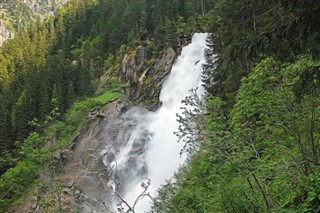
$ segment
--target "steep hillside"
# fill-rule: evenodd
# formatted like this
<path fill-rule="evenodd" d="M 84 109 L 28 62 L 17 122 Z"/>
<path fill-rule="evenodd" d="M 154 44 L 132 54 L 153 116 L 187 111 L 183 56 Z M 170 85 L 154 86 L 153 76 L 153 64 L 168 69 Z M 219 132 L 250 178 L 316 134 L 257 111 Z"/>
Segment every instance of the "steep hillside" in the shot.
<path fill-rule="evenodd" d="M 320 62 L 320 30 L 318 22 L 320 15 L 320 5 L 317 0 L 281 1 L 271 1 L 221 0 L 210 12 L 211 17 L 212 35 L 206 55 L 208 61 L 204 66 L 204 82 L 209 94 L 204 104 L 193 97 L 187 100 L 190 105 L 204 106 L 201 116 L 186 110 L 189 119 L 181 119 L 181 135 L 187 135 L 190 139 L 185 140 L 185 151 L 191 155 L 189 164 L 176 173 L 176 180 L 164 186 L 155 202 L 155 212 L 319 212 L 320 176 L 320 143 L 319 139 L 320 129 Z"/>
<path fill-rule="evenodd" d="M 108 173 L 99 166 L 97 138 L 104 138 L 104 132 L 110 131 L 123 142 L 127 132 L 117 125 L 122 122 L 130 126 L 130 121 L 120 116 L 131 104 L 144 105 L 153 110 L 159 106 L 156 98 L 161 84 L 172 64 L 173 59 L 194 32 L 199 31 L 211 33 L 205 53 L 206 61 L 203 67 L 202 81 L 206 91 L 204 102 L 192 95 L 183 102 L 200 109 L 194 111 L 183 107 L 185 117 L 178 117 L 180 128 L 175 134 L 181 137 L 185 147 L 180 151 L 188 155 L 188 163 L 159 191 L 159 196 L 153 199 L 155 212 L 320 212 L 320 175 L 320 41 L 320 5 L 318 0 L 281 0 L 275 1 L 227 0 L 71 0 L 58 9 L 54 17 L 50 16 L 30 22 L 30 26 L 21 31 L 25 21 L 36 14 L 42 14 L 52 10 L 53 2 L 39 1 L 6 1 L 1 3 L 2 13 L 0 32 L 7 37 L 12 36 L 8 30 L 15 30 L 15 38 L 4 43 L 0 52 L 0 210 L 6 211 L 20 202 L 25 202 L 12 210 L 68 211 L 79 207 L 84 211 L 95 209 L 107 209 L 99 194 Z M 111 127 L 102 132 L 97 130 L 104 121 Z M 78 171 L 75 180 L 70 172 Z M 134 151 L 140 152 L 139 143 Z"/>
<path fill-rule="evenodd" d="M 69 0 L 45 0 L 41 1 L 35 0 L 5 0 L 0 3 L 0 14 L 1 18 L 0 23 L 0 47 L 4 41 L 8 39 L 13 37 L 15 33 L 21 28 L 27 26 L 31 21 L 39 18 L 42 19 L 49 15 L 53 15 L 57 9 Z"/>
<path fill-rule="evenodd" d="M 37 185 L 31 189 L 23 199 L 21 204 L 10 209 L 15 212 L 40 211 L 56 211 L 60 209 L 66 212 L 78 211 L 79 212 L 107 212 L 112 210 L 111 206 L 115 205 L 114 196 L 110 187 L 109 183 L 111 179 L 111 165 L 105 162 L 106 157 L 111 158 L 114 154 L 104 151 L 108 147 L 119 147 L 124 146 L 131 136 L 133 128 L 136 124 L 135 120 L 124 113 L 132 107 L 133 103 L 127 102 L 130 100 L 138 104 L 154 109 L 157 104 L 159 93 L 155 88 L 159 88 L 170 71 L 176 55 L 175 51 L 171 48 L 164 50 L 164 54 L 154 58 L 152 65 L 146 68 L 148 60 L 145 56 L 150 53 L 146 46 L 140 46 L 135 49 L 126 52 L 121 63 L 120 72 L 124 83 L 123 88 L 127 93 L 125 97 L 115 96 L 116 99 L 108 100 L 107 104 L 101 106 L 97 106 L 87 114 L 88 121 L 75 134 L 68 143 L 67 147 L 54 152 L 51 157 L 52 162 L 51 166 L 42 173 Z M 135 152 L 143 152 L 143 145 L 135 145 Z M 139 86 L 129 86 L 131 81 L 139 81 Z M 52 204 L 49 206 L 44 205 L 45 201 Z M 142 48 L 145 54 L 140 55 Z M 125 176 L 129 174 L 122 174 Z M 60 203 L 58 199 L 60 196 Z"/>
<path fill-rule="evenodd" d="M 163 2 L 158 0 L 148 1 L 118 1 L 72 0 L 59 9 L 54 17 L 46 17 L 43 22 L 36 21 L 31 22 L 30 26 L 17 32 L 15 38 L 6 41 L 0 50 L 0 148 L 0 186 L 1 190 L 0 209 L 6 209 L 18 201 L 23 194 L 30 189 L 35 180 L 49 167 L 51 172 L 58 172 L 51 166 L 54 151 L 67 146 L 69 141 L 86 122 L 87 114 L 93 107 L 97 108 L 115 98 L 120 97 L 119 91 L 124 87 L 124 91 L 131 103 L 145 104 L 152 108 L 156 108 L 160 85 L 169 69 L 176 53 L 184 42 L 179 40 L 202 26 L 196 26 L 201 6 L 197 0 L 183 4 L 173 1 Z M 16 5 L 27 5 L 25 1 Z M 157 60 L 165 57 L 165 62 Z"/>

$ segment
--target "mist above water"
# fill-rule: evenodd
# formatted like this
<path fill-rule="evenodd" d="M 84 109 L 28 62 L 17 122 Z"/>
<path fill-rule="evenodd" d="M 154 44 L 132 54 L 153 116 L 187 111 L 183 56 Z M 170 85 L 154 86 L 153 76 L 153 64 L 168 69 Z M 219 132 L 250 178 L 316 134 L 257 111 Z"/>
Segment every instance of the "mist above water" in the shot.
<path fill-rule="evenodd" d="M 146 183 L 150 179 L 150 184 L 146 192 L 152 197 L 156 197 L 158 188 L 174 175 L 174 173 L 185 161 L 185 156 L 180 157 L 180 153 L 183 147 L 184 143 L 178 143 L 178 137 L 173 133 L 178 131 L 179 124 L 176 115 L 177 113 L 181 114 L 182 101 L 186 97 L 190 95 L 190 90 L 198 87 L 199 96 L 203 92 L 201 78 L 202 66 L 205 62 L 204 55 L 204 51 L 206 47 L 206 39 L 209 34 L 203 33 L 196 33 L 192 38 L 192 42 L 183 48 L 181 54 L 177 59 L 172 68 L 171 72 L 162 87 L 160 97 L 161 107 L 155 112 L 150 112 L 140 108 L 131 108 L 124 116 L 133 119 L 131 134 L 130 139 L 122 144 L 118 150 L 114 152 L 115 157 L 111 163 L 111 167 L 114 171 L 114 181 L 110 181 L 114 191 L 118 193 L 132 208 L 137 198 L 145 189 L 140 186 L 142 182 Z M 150 212 L 152 201 L 149 197 L 145 196 L 137 202 L 134 209 L 136 213 Z M 126 205 L 121 206 L 126 207 Z"/>

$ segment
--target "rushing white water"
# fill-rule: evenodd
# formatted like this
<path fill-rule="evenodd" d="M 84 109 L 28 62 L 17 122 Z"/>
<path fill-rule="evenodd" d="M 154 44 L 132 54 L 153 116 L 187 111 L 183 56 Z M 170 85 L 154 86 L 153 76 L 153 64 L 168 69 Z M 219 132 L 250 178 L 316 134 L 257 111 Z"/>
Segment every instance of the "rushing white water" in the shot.
<path fill-rule="evenodd" d="M 122 182 L 123 198 L 132 208 L 135 201 L 142 191 L 141 182 L 145 182 L 144 177 L 150 179 L 151 183 L 147 191 L 152 197 L 156 197 L 158 188 L 174 175 L 174 173 L 185 160 L 185 157 L 181 157 L 179 153 L 183 147 L 183 143 L 178 143 L 178 137 L 173 133 L 178 130 L 179 124 L 176 119 L 176 114 L 181 113 L 182 101 L 185 97 L 190 95 L 190 90 L 194 88 L 198 88 L 198 94 L 202 93 L 201 79 L 202 65 L 204 62 L 204 52 L 206 45 L 207 34 L 203 33 L 193 35 L 191 44 L 183 48 L 181 54 L 177 59 L 168 77 L 164 83 L 160 95 L 161 107 L 155 112 L 146 112 L 136 108 L 128 112 L 128 116 L 134 116 L 136 121 L 135 127 L 132 131 L 130 139 L 117 155 L 114 162 L 117 162 L 117 169 L 125 171 L 125 183 Z M 145 197 L 137 203 L 135 207 L 135 212 L 140 213 L 149 212 L 152 204 L 150 197 Z M 137 153 L 137 148 L 143 143 L 143 152 L 133 157 L 132 153 Z"/>

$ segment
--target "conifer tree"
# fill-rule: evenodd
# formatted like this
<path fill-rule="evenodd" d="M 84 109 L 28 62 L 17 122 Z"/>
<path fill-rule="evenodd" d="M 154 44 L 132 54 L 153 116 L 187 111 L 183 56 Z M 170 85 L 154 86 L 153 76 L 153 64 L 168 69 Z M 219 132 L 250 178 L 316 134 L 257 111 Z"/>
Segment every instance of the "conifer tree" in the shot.
<path fill-rule="evenodd" d="M 39 111 L 38 109 L 39 117 L 42 119 L 49 114 L 50 110 L 50 98 L 48 90 L 47 82 L 43 79 L 40 83 L 39 88 Z"/>
<path fill-rule="evenodd" d="M 29 129 L 28 126 L 28 121 L 29 123 L 28 116 L 28 111 L 29 111 L 27 99 L 27 93 L 25 89 L 21 94 L 13 107 L 12 116 L 12 121 L 14 133 L 16 137 L 16 140 L 22 142 L 28 134 Z"/>
<path fill-rule="evenodd" d="M 62 91 L 60 85 L 57 85 L 56 82 L 53 86 L 52 95 L 51 100 L 52 108 L 60 113 L 64 112 L 63 96 Z"/>
<path fill-rule="evenodd" d="M 213 42 L 213 38 L 210 34 L 207 39 L 207 47 L 205 50 L 205 58 L 206 62 L 203 66 L 203 72 L 202 77 L 203 85 L 208 93 L 217 95 L 218 93 L 219 95 L 221 89 L 220 89 L 222 85 L 219 84 L 220 80 L 220 75 L 219 77 L 217 71 L 218 61 L 217 50 L 215 50 L 215 46 Z"/>

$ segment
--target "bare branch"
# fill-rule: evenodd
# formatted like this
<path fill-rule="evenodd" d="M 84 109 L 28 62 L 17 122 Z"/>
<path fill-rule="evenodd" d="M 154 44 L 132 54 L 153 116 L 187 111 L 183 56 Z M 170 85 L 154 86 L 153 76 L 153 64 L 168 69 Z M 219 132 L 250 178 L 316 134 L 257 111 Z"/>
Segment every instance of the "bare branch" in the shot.
<path fill-rule="evenodd" d="M 144 182 L 141 183 L 143 190 L 138 196 L 135 200 L 133 206 L 131 207 L 127 201 L 123 198 L 116 192 L 114 192 L 115 194 L 120 200 L 121 201 L 119 205 L 121 207 L 117 209 L 119 210 L 117 211 L 123 211 L 123 208 L 121 206 L 123 203 L 129 209 L 125 211 L 127 212 L 125 213 L 135 213 L 135 208 L 139 201 L 143 199 L 145 197 L 149 197 L 154 203 L 154 200 L 150 194 L 148 193 L 146 193 L 151 183 L 151 180 L 147 178 L 144 178 L 148 181 L 146 183 Z"/>

